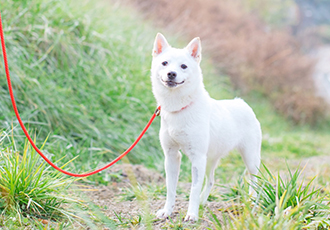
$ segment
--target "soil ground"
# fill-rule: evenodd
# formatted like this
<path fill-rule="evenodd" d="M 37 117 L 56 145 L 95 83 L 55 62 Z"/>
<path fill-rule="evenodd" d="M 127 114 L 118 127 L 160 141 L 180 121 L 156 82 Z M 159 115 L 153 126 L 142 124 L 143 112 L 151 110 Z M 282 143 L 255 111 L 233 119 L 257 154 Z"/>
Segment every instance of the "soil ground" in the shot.
<path fill-rule="evenodd" d="M 101 208 L 105 215 L 119 222 L 118 214 L 124 221 L 122 222 L 131 222 L 124 226 L 134 229 L 134 221 L 138 222 L 138 217 L 147 215 L 154 214 L 158 210 L 162 208 L 165 202 L 165 197 L 166 191 L 165 184 L 165 180 L 158 172 L 148 169 L 141 165 L 118 164 L 109 170 L 110 174 L 122 175 L 120 182 L 112 182 L 107 186 L 103 185 L 90 187 L 91 190 L 85 192 L 86 194 L 92 202 Z M 155 216 L 151 216 L 153 220 L 153 229 L 159 229 L 161 228 L 170 229 L 174 227 L 173 223 L 178 223 L 183 222 L 188 206 L 188 200 L 190 188 L 190 183 L 178 182 L 177 195 L 175 208 L 173 214 L 171 215 L 172 221 L 170 219 L 162 220 L 157 220 Z M 223 210 L 226 206 L 225 203 L 217 201 L 209 201 L 206 206 L 205 212 L 201 221 L 203 226 L 212 228 L 212 224 L 209 217 L 210 217 L 209 208 L 220 220 L 222 215 L 219 209 Z M 132 189 L 132 184 L 137 184 L 145 192 L 145 196 L 141 195 L 141 197 L 136 198 Z M 152 192 L 150 187 L 159 187 L 161 191 Z M 213 190 L 219 190 L 219 195 L 222 190 L 216 186 Z M 145 226 L 139 225 L 136 229 L 144 229 Z M 185 227 L 189 226 L 190 223 L 184 223 Z M 193 222 L 190 227 L 194 226 Z"/>
<path fill-rule="evenodd" d="M 166 191 L 165 184 L 165 180 L 160 173 L 150 169 L 148 169 L 141 165 L 119 164 L 109 170 L 109 175 L 116 175 L 120 179 L 116 182 L 110 182 L 107 186 L 103 185 L 99 186 L 92 186 L 90 191 L 85 192 L 87 196 L 93 203 L 101 208 L 105 215 L 116 221 L 119 225 L 119 228 L 142 229 L 147 228 L 143 224 L 139 224 L 139 217 L 146 218 L 146 216 L 153 220 L 153 229 L 171 229 L 178 225 L 182 224 L 183 229 L 198 226 L 191 223 L 183 223 L 183 219 L 186 213 L 188 206 L 190 183 L 179 182 L 177 190 L 177 197 L 174 211 L 171 216 L 172 220 L 168 219 L 164 220 L 157 220 L 154 214 L 158 209 L 162 208 L 165 202 L 165 197 Z M 293 171 L 298 167 L 303 168 L 301 178 L 310 180 L 313 177 L 325 172 L 329 172 L 330 167 L 330 156 L 315 156 L 300 161 L 296 160 L 289 160 L 287 163 Z M 223 216 L 223 210 L 227 213 L 231 210 L 234 204 L 233 202 L 227 202 L 216 199 L 213 201 L 208 201 L 202 217 L 199 229 L 214 228 L 211 215 L 210 210 L 221 220 Z M 226 189 L 215 186 L 210 194 L 223 194 Z M 134 192 L 132 184 L 140 188 L 140 192 Z M 288 175 L 283 170 L 283 176 Z M 122 222 L 120 225 L 120 218 Z"/>

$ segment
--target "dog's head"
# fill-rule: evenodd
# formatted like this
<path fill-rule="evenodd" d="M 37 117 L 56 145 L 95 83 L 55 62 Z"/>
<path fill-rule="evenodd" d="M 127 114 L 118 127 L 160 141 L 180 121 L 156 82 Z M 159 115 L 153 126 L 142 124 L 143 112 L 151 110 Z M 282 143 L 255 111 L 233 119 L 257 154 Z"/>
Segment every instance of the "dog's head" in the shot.
<path fill-rule="evenodd" d="M 170 46 L 165 38 L 162 34 L 158 33 L 155 40 L 153 49 L 152 74 L 152 81 L 156 81 L 156 85 L 161 85 L 166 88 L 175 89 L 187 85 L 199 82 L 201 77 L 200 69 L 199 65 L 201 60 L 201 43 L 199 38 L 195 38 L 183 49 L 175 49 Z"/>

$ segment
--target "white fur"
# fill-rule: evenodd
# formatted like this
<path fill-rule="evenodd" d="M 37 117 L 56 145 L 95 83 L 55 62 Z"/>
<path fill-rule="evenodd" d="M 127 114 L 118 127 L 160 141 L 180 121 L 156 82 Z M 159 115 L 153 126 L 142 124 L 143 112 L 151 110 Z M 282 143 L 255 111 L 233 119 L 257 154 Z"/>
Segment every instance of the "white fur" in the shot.
<path fill-rule="evenodd" d="M 201 56 L 201 46 L 199 37 L 194 39 L 183 49 L 177 49 L 170 47 L 163 35 L 157 34 L 154 45 L 151 75 L 153 93 L 158 103 L 161 107 L 161 117 L 160 140 L 165 156 L 165 163 L 167 194 L 165 207 L 157 212 L 157 218 L 167 218 L 172 212 L 175 204 L 176 188 L 179 173 L 181 158 L 180 150 L 190 158 L 192 165 L 192 183 L 188 211 L 185 220 L 198 220 L 198 211 L 200 203 L 205 204 L 214 183 L 214 171 L 220 159 L 236 147 L 241 154 L 252 180 L 256 180 L 255 176 L 258 172 L 260 163 L 261 131 L 260 125 L 253 111 L 242 99 L 224 100 L 215 100 L 211 98 L 204 88 L 200 66 Z M 170 81 L 168 73 L 175 72 L 176 77 Z M 204 177 L 205 176 L 205 186 L 201 193 Z M 181 68 L 182 63 L 186 65 L 186 69 Z M 250 192 L 254 191 L 250 187 Z"/>

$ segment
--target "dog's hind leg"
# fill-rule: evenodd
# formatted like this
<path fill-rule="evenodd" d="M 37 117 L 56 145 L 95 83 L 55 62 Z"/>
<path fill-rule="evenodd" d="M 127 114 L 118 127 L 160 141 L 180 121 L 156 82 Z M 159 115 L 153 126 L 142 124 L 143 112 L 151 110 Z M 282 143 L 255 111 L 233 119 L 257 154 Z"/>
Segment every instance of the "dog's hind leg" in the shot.
<path fill-rule="evenodd" d="M 249 141 L 245 141 L 243 145 L 238 148 L 239 152 L 240 152 L 244 162 L 250 175 L 251 183 L 251 184 L 257 181 L 257 178 L 253 175 L 257 175 L 259 171 L 259 168 L 261 160 L 260 154 L 261 148 L 261 136 L 260 138 L 256 138 L 252 140 L 250 139 Z M 254 196 L 256 195 L 252 185 L 249 189 L 249 194 Z"/>
<path fill-rule="evenodd" d="M 208 159 L 206 167 L 205 177 L 205 181 L 203 190 L 200 196 L 200 200 L 202 205 L 206 205 L 205 204 L 212 188 L 214 184 L 214 172 L 216 167 L 218 163 L 218 160 Z"/>

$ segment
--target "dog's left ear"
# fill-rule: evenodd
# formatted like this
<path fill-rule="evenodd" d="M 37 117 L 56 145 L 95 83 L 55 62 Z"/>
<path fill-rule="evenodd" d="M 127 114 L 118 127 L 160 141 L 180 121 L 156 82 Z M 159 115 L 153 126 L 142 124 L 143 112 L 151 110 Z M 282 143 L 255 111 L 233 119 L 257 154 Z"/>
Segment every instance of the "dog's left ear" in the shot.
<path fill-rule="evenodd" d="M 194 38 L 189 44 L 188 44 L 186 48 L 191 56 L 199 63 L 200 63 L 201 59 L 201 42 L 199 37 Z"/>

